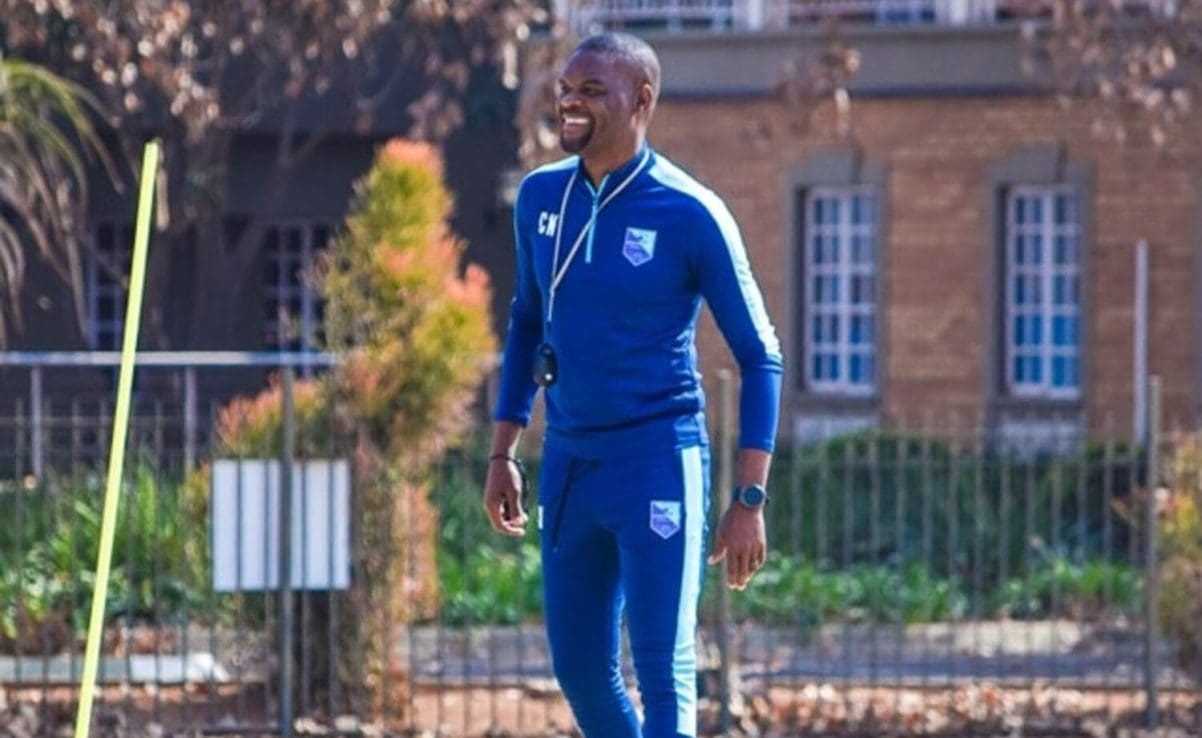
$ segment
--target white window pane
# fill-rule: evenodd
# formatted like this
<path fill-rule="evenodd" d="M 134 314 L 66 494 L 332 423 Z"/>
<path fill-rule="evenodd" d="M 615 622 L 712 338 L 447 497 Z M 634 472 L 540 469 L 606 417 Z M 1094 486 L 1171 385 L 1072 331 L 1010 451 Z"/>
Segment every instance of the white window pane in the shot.
<path fill-rule="evenodd" d="M 872 316 L 862 315 L 852 316 L 849 340 L 852 345 L 871 345 L 874 341 L 874 320 Z"/>
<path fill-rule="evenodd" d="M 853 275 L 850 280 L 850 299 L 853 304 L 868 304 L 872 303 L 872 299 L 873 277 L 866 275 Z"/>
<path fill-rule="evenodd" d="M 1026 372 L 1028 379 L 1031 383 L 1038 383 L 1043 381 L 1042 363 L 1038 357 L 1030 356 L 1024 359 L 1026 366 Z"/>
<path fill-rule="evenodd" d="M 871 387 L 875 338 L 872 309 L 875 304 L 875 243 L 873 201 L 871 194 L 855 188 L 824 188 L 810 193 L 807 209 L 806 285 L 808 314 L 805 318 L 807 346 L 802 347 L 807 356 L 806 372 L 819 391 L 834 392 Z"/>
<path fill-rule="evenodd" d="M 852 383 L 859 383 L 863 381 L 863 373 L 864 369 L 863 362 L 863 358 L 859 353 L 854 353 L 849 356 L 848 365 L 848 380 Z"/>
<path fill-rule="evenodd" d="M 1057 355 L 1052 357 L 1051 366 L 1051 380 L 1053 387 L 1062 388 L 1074 386 L 1073 377 L 1073 373 L 1071 365 L 1071 358 L 1066 356 Z"/>
<path fill-rule="evenodd" d="M 853 224 L 868 224 L 873 221 L 872 204 L 871 197 L 865 194 L 858 194 L 852 197 L 852 220 Z"/>
<path fill-rule="evenodd" d="M 1055 263 L 1059 265 L 1074 265 L 1077 261 L 1077 241 L 1076 237 L 1070 234 L 1061 234 L 1056 237 L 1055 248 Z"/>
<path fill-rule="evenodd" d="M 1052 320 L 1052 339 L 1053 345 L 1060 346 L 1068 345 L 1068 328 L 1066 316 L 1055 316 Z"/>
<path fill-rule="evenodd" d="M 859 234 L 853 234 L 851 237 L 851 262 L 859 264 L 871 262 L 871 252 L 870 241 L 867 236 Z"/>
<path fill-rule="evenodd" d="M 1030 212 L 1029 210 L 1030 221 L 1034 223 L 1043 223 L 1045 219 L 1044 208 L 1044 197 L 1032 197 L 1030 201 Z"/>
<path fill-rule="evenodd" d="M 1053 286 L 1054 290 L 1053 299 L 1053 304 L 1059 306 L 1077 306 L 1077 277 L 1070 275 L 1059 275 L 1053 278 Z"/>

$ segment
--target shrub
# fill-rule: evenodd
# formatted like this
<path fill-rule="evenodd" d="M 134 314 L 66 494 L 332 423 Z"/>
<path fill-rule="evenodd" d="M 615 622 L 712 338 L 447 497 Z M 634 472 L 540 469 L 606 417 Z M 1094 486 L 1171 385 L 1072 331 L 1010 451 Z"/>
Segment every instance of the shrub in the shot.
<path fill-rule="evenodd" d="M 1078 564 L 1098 560 L 1124 562 L 1134 529 L 1112 509 L 1130 495 L 1141 464 L 1125 447 L 1090 446 L 1074 456 L 1018 457 L 987 449 L 967 448 L 935 439 L 869 431 L 805 447 L 779 450 L 770 484 L 773 501 L 768 515 L 769 539 L 773 547 L 832 568 L 893 562 L 917 563 L 942 577 L 962 579 L 966 588 L 993 589 L 1017 575 L 1032 574 L 1060 558 Z"/>
<path fill-rule="evenodd" d="M 11 520 L 0 556 L 0 651 L 36 654 L 66 650 L 87 627 L 105 491 L 103 475 L 85 472 L 75 476 L 51 477 L 42 487 L 6 493 L 0 500 L 6 519 Z M 161 624 L 206 614 L 208 585 L 205 558 L 208 526 L 196 526 L 182 508 L 178 490 L 158 479 L 147 464 L 139 464 L 121 490 L 106 611 L 109 621 L 129 619 Z"/>
<path fill-rule="evenodd" d="M 1202 620 L 1202 436 L 1193 435 L 1178 439 L 1167 460 L 1166 488 L 1156 499 L 1160 524 L 1160 546 L 1162 554 L 1159 569 L 1159 627 L 1175 643 L 1178 664 L 1195 677 L 1202 676 L 1202 634 L 1197 626 Z"/>
<path fill-rule="evenodd" d="M 488 310 L 490 294 L 486 273 L 472 264 L 461 270 L 463 244 L 449 232 L 452 201 L 444 185 L 440 157 L 430 145 L 393 140 L 381 148 L 368 174 L 359 182 L 344 231 L 335 238 L 313 278 L 326 301 L 325 336 L 342 361 L 314 383 L 296 383 L 297 453 L 327 455 L 336 451 L 352 458 L 355 486 L 353 516 L 356 578 L 348 607 L 362 617 L 343 624 L 344 654 L 358 654 L 358 644 L 366 644 L 372 664 L 385 669 L 392 627 L 436 614 L 439 601 L 436 549 L 437 515 L 426 495 L 437 463 L 472 424 L 470 409 L 495 349 Z M 277 383 L 255 398 L 234 402 L 221 413 L 217 454 L 278 455 L 281 442 L 282 396 Z M 377 673 L 365 674 L 368 686 L 386 683 Z M 204 482 L 193 481 L 198 494 L 205 494 Z M 325 633 L 325 626 L 317 623 L 310 632 Z M 357 673 L 350 665 L 342 673 Z"/>

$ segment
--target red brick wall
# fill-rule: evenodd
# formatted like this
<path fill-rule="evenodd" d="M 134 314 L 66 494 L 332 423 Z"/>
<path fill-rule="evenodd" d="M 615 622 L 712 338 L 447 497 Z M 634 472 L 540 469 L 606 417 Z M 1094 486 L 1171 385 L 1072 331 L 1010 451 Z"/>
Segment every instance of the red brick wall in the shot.
<path fill-rule="evenodd" d="M 885 265 L 883 412 L 895 422 L 916 422 L 928 412 L 974 420 L 985 410 L 987 341 L 992 332 L 984 293 L 993 243 L 986 243 L 987 167 L 1025 145 L 1058 143 L 1065 146 L 1069 163 L 1090 164 L 1093 176 L 1093 242 L 1085 244 L 1092 308 L 1083 325 L 1087 363 L 1085 408 L 1095 432 L 1111 417 L 1121 433 L 1131 427 L 1134 244 L 1143 237 L 1152 245 L 1152 302 L 1150 369 L 1163 377 L 1165 410 L 1186 423 L 1194 406 L 1194 260 L 1199 198 L 1186 160 L 1197 160 L 1196 153 L 1174 143 L 1162 151 L 1139 141 L 1120 146 L 1091 134 L 1092 113 L 1082 103 L 1067 109 L 1052 99 L 1025 96 L 1008 98 L 852 100 L 852 136 L 868 162 L 886 166 L 888 222 L 881 224 Z M 782 341 L 789 335 L 787 250 L 790 246 L 784 189 L 786 174 L 818 149 L 845 142 L 835 137 L 831 105 L 820 106 L 805 131 L 791 124 L 797 117 L 774 100 L 662 101 L 650 129 L 652 143 L 725 197 L 740 224 Z M 733 362 L 707 318 L 701 339 L 704 368 L 710 373 Z"/>

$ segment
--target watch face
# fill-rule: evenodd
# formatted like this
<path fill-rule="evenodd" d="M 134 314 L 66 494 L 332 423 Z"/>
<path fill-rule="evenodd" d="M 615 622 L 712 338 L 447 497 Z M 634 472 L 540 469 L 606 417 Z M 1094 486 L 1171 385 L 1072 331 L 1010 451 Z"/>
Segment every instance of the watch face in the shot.
<path fill-rule="evenodd" d="M 743 504 L 752 507 L 758 507 L 764 504 L 766 493 L 761 487 L 755 486 L 749 486 L 742 489 L 740 495 Z"/>

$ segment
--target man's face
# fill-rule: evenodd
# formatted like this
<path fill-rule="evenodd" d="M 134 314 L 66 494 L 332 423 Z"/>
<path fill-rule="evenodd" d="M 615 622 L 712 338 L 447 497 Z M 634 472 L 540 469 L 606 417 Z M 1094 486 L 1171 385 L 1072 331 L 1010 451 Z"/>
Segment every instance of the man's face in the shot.
<path fill-rule="evenodd" d="M 623 62 L 595 52 L 584 51 L 573 54 L 569 59 L 558 82 L 558 115 L 560 127 L 560 145 L 567 152 L 591 156 L 603 155 L 634 138 L 638 124 L 636 113 L 638 98 L 634 72 Z"/>

